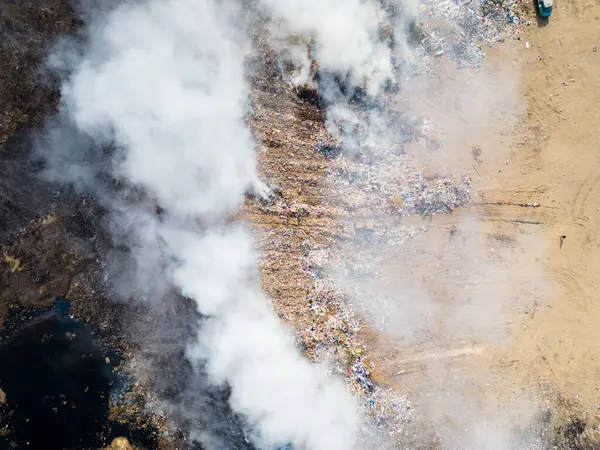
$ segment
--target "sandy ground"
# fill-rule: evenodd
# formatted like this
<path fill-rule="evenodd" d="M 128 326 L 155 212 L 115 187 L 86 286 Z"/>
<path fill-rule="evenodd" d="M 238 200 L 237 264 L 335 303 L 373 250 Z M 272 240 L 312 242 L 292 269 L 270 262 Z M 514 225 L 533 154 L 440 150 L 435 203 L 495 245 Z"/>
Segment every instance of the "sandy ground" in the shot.
<path fill-rule="evenodd" d="M 600 50 L 600 14 L 597 3 L 559 2 L 549 23 L 537 23 L 521 28 L 521 39 L 508 41 L 489 52 L 480 77 L 469 71 L 455 71 L 433 85 L 415 86 L 429 92 L 439 87 L 436 103 L 416 100 L 417 106 L 448 130 L 453 130 L 445 147 L 466 149 L 426 161 L 417 148 L 413 153 L 414 160 L 431 170 L 436 159 L 441 168 L 469 171 L 473 177 L 473 203 L 449 215 L 411 221 L 428 229 L 388 261 L 386 282 L 395 290 L 417 289 L 435 309 L 432 326 L 406 336 L 390 333 L 376 340 L 377 358 L 382 370 L 378 377 L 396 388 L 420 396 L 421 406 L 429 417 L 453 415 L 459 426 L 472 423 L 473 419 L 455 411 L 458 403 L 472 410 L 471 415 L 493 414 L 508 404 L 513 415 L 520 408 L 526 415 L 536 401 L 556 401 L 556 395 L 576 404 L 587 420 L 597 420 L 597 405 L 600 401 L 600 302 L 596 300 L 600 268 L 600 176 L 598 172 L 600 137 L 596 127 L 600 117 Z M 494 110 L 463 114 L 445 104 L 463 95 L 484 95 Z M 471 90 L 473 76 L 487 82 Z M 474 144 L 482 149 L 480 155 L 468 154 Z"/>
<path fill-rule="evenodd" d="M 600 10 L 593 3 L 559 2 L 548 24 L 536 22 L 520 28 L 520 40 L 510 40 L 487 52 L 486 62 L 479 71 L 444 68 L 444 76 L 411 80 L 410 98 L 398 98 L 399 106 L 424 112 L 446 132 L 443 152 L 429 156 L 418 148 L 408 148 L 408 155 L 433 176 L 443 172 L 469 172 L 473 180 L 473 202 L 452 215 L 406 219 L 403 224 L 425 229 L 399 251 L 391 252 L 380 288 L 406 294 L 417 293 L 428 305 L 408 308 L 413 326 L 408 332 L 365 332 L 378 381 L 407 393 L 427 417 L 442 422 L 449 418 L 461 429 L 483 418 L 525 423 L 541 401 L 555 403 L 557 396 L 575 401 L 587 420 L 596 419 L 596 403 L 600 403 L 600 302 L 594 301 L 600 269 L 600 215 L 599 134 L 596 126 L 600 118 L 600 50 Z M 321 203 L 324 172 L 327 162 L 314 152 L 314 134 L 324 130 L 312 106 L 299 104 L 292 95 L 256 90 L 256 103 L 266 107 L 256 113 L 254 127 L 264 144 L 260 156 L 262 172 L 281 186 L 287 202 L 306 204 L 312 212 Z M 311 281 L 301 269 L 307 243 L 329 243 L 335 235 L 340 218 L 311 214 L 299 224 L 295 220 L 264 214 L 250 205 L 245 216 L 256 224 L 262 247 L 262 284 L 281 316 L 302 330 L 313 322 L 303 301 L 311 290 Z M 463 405 L 469 413 L 456 413 L 457 405 Z M 269 106 L 270 98 L 280 104 Z"/>
<path fill-rule="evenodd" d="M 597 300 L 597 282 L 600 271 L 599 225 L 600 211 L 600 177 L 598 173 L 600 140 L 597 128 L 600 112 L 598 105 L 600 86 L 600 21 L 600 14 L 597 3 L 572 2 L 559 5 L 548 26 L 528 30 L 532 48 L 519 52 L 519 63 L 523 67 L 522 90 L 528 103 L 526 129 L 528 143 L 515 152 L 511 163 L 503 169 L 504 177 L 490 177 L 484 188 L 487 201 L 536 202 L 553 209 L 535 208 L 535 220 L 542 222 L 534 232 L 544 238 L 546 246 L 545 257 L 541 259 L 545 277 L 552 288 L 548 305 L 524 320 L 521 329 L 516 331 L 505 357 L 516 361 L 515 376 L 526 382 L 548 381 L 568 397 L 577 395 L 585 406 L 591 407 L 600 400 L 600 330 L 597 325 L 600 315 L 600 304 Z M 510 219 L 518 217 L 508 211 L 502 215 Z M 566 236 L 561 245 L 559 236 Z"/>

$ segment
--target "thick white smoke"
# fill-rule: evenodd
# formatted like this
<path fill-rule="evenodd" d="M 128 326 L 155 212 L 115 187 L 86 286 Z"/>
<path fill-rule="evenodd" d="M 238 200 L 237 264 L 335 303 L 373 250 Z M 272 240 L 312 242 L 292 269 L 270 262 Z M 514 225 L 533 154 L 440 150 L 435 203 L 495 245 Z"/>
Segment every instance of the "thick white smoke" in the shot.
<path fill-rule="evenodd" d="M 380 100 L 383 89 L 395 81 L 399 72 L 393 63 L 395 58 L 409 56 L 406 34 L 408 25 L 414 16 L 413 0 L 390 0 L 385 2 L 356 0 L 341 1 L 335 0 L 260 0 L 259 5 L 278 26 L 272 27 L 273 37 L 286 43 L 297 73 L 293 81 L 297 84 L 311 84 L 311 58 L 317 62 L 322 77 L 318 87 L 320 95 L 327 101 L 327 114 L 326 123 L 329 134 L 343 141 L 347 152 L 357 152 L 391 145 L 397 133 L 386 122 L 387 118 L 374 107 L 367 111 L 359 111 L 349 101 L 355 90 L 360 90 L 371 100 Z M 310 37 L 310 55 L 307 55 L 307 49 L 292 45 L 288 38 L 295 35 Z M 342 93 L 338 82 L 332 76 L 339 76 L 348 91 Z M 397 13 L 391 14 L 383 8 L 387 3 L 387 8 Z"/>
<path fill-rule="evenodd" d="M 206 369 L 215 383 L 227 383 L 231 388 L 230 406 L 247 420 L 253 430 L 252 439 L 261 449 L 290 443 L 297 449 L 345 450 L 356 448 L 359 423 L 354 400 L 339 381 L 326 375 L 323 367 L 312 365 L 299 354 L 292 335 L 280 322 L 259 287 L 253 239 L 243 228 L 226 224 L 228 216 L 241 205 L 245 190 L 258 184 L 253 143 L 245 121 L 248 90 L 244 63 L 251 46 L 244 32 L 244 15 L 239 3 L 215 0 L 195 1 L 152 0 L 121 5 L 105 15 L 99 15 L 89 28 L 89 47 L 76 62 L 62 89 L 62 113 L 81 132 L 100 142 L 113 142 L 117 148 L 113 162 L 113 176 L 143 188 L 165 211 L 160 218 L 139 208 L 119 206 L 118 216 L 137 236 L 138 266 L 152 271 L 152 264 L 167 261 L 167 280 L 196 302 L 199 312 L 207 316 L 196 346 L 189 349 L 190 359 L 206 362 Z M 89 171 L 68 171 L 81 180 Z M 368 49 L 364 49 L 361 58 L 368 58 Z"/>
<path fill-rule="evenodd" d="M 70 80 L 63 88 L 63 99 L 80 131 L 93 135 L 111 133 L 118 144 L 126 149 L 116 174 L 147 188 L 175 215 L 227 213 L 239 205 L 244 191 L 255 179 L 255 163 L 250 133 L 243 123 L 247 91 L 243 62 L 248 46 L 236 34 L 231 16 L 235 13 L 211 1 L 194 6 L 180 2 L 155 1 L 131 6 L 125 5 L 112 12 L 106 21 L 92 29 L 89 52 L 76 68 Z"/>
<path fill-rule="evenodd" d="M 289 34 L 296 33 L 314 38 L 314 56 L 321 66 L 327 70 L 344 74 L 349 73 L 352 85 L 362 85 L 364 82 L 369 93 L 374 95 L 386 80 L 393 77 L 389 48 L 382 42 L 378 42 L 379 25 L 385 15 L 375 2 L 356 0 L 347 0 L 343 2 L 336 0 L 261 0 L 261 4 L 278 20 L 282 20 L 285 32 Z"/>

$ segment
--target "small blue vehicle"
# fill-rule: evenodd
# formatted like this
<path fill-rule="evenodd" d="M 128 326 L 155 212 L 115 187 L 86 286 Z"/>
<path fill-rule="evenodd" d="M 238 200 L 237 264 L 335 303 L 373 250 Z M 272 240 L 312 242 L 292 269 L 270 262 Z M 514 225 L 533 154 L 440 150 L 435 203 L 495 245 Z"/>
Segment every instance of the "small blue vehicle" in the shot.
<path fill-rule="evenodd" d="M 553 6 L 553 0 L 538 0 L 538 7 L 540 15 L 543 18 L 547 18 L 552 14 Z"/>

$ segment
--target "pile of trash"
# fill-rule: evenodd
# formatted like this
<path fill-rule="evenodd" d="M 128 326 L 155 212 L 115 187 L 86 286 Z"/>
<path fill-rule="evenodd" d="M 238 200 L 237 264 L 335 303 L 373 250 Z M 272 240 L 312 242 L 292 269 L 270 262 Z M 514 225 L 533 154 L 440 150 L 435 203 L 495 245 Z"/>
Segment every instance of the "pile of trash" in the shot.
<path fill-rule="evenodd" d="M 407 215 L 419 214 L 432 215 L 451 212 L 455 208 L 465 204 L 470 200 L 470 180 L 467 176 L 461 177 L 451 175 L 430 180 L 426 178 L 412 167 L 402 153 L 382 149 L 376 158 L 342 155 L 332 161 L 328 171 L 328 178 L 331 207 L 344 210 L 340 215 L 360 217 L 387 216 L 392 214 Z"/>
<path fill-rule="evenodd" d="M 272 204 L 260 206 L 263 211 L 276 215 L 294 228 L 276 231 L 267 231 L 261 242 L 262 261 L 271 260 L 265 270 L 281 271 L 290 258 L 267 257 L 268 252 L 287 256 L 298 249 L 294 246 L 299 245 L 303 254 L 301 269 L 311 281 L 309 294 L 305 298 L 304 309 L 308 319 L 303 322 L 303 326 L 296 327 L 304 353 L 312 362 L 326 363 L 331 374 L 341 377 L 345 382 L 348 390 L 358 397 L 361 414 L 365 417 L 364 428 L 361 432 L 363 438 L 375 443 L 377 439 L 386 439 L 388 444 L 399 439 L 414 416 L 409 402 L 404 396 L 394 390 L 382 387 L 372 380 L 372 372 L 376 364 L 369 359 L 361 331 L 364 326 L 347 299 L 347 287 L 337 281 L 343 278 L 352 276 L 350 272 L 356 271 L 374 281 L 379 275 L 380 260 L 361 261 L 358 253 L 355 258 L 343 260 L 345 253 L 335 240 L 329 245 L 304 238 L 313 235 L 309 227 L 302 223 L 297 227 L 290 217 L 296 217 L 295 211 L 307 210 L 310 217 L 336 216 L 336 210 L 328 205 L 305 205 L 282 199 Z M 409 233 L 402 234 L 394 227 L 378 227 L 375 237 L 380 242 L 400 244 L 410 237 Z M 336 237 L 342 240 L 351 239 L 355 232 L 341 230 Z M 280 314 L 290 320 L 293 314 L 280 310 Z M 382 443 L 378 448 L 389 448 Z"/>
<path fill-rule="evenodd" d="M 375 364 L 366 358 L 365 346 L 359 334 L 361 326 L 355 315 L 350 310 L 342 292 L 337 289 L 333 279 L 325 276 L 313 259 L 322 263 L 331 256 L 325 247 L 309 253 L 302 268 L 314 279 L 313 290 L 308 299 L 307 306 L 316 319 L 314 324 L 300 333 L 305 344 L 305 351 L 309 358 L 316 362 L 327 362 L 331 368 L 331 373 L 344 377 L 349 390 L 357 395 L 361 400 L 361 408 L 370 425 L 393 439 L 395 435 L 403 431 L 404 426 L 411 421 L 412 413 L 408 400 L 393 390 L 380 387 L 371 380 L 371 373 Z"/>
<path fill-rule="evenodd" d="M 393 126 L 378 120 L 385 116 L 385 111 L 362 111 L 356 106 L 347 117 L 353 117 L 352 150 L 348 152 L 342 139 L 325 133 L 316 137 L 314 152 L 326 156 L 326 196 L 318 212 L 314 206 L 287 203 L 284 199 L 268 207 L 271 212 L 279 215 L 288 222 L 294 216 L 300 226 L 303 215 L 327 215 L 346 222 L 347 226 L 325 244 L 307 243 L 302 269 L 312 281 L 312 289 L 306 300 L 306 306 L 313 320 L 299 332 L 307 356 L 313 361 L 328 363 L 333 373 L 344 377 L 349 390 L 360 398 L 363 412 L 369 419 L 370 426 L 393 440 L 412 419 L 412 411 L 406 398 L 392 390 L 386 389 L 373 382 L 371 374 L 376 364 L 368 358 L 361 331 L 362 321 L 370 320 L 368 312 L 361 309 L 356 297 L 372 304 L 386 304 L 386 299 L 371 298 L 373 294 L 360 292 L 364 287 L 374 285 L 381 277 L 385 259 L 392 252 L 414 236 L 419 228 L 403 226 L 397 222 L 401 217 L 415 214 L 428 215 L 447 213 L 470 200 L 470 179 L 451 175 L 432 179 L 426 178 L 411 165 L 403 150 L 404 145 L 415 140 L 425 141 L 430 148 L 443 145 L 443 136 L 435 136 L 434 129 L 426 120 L 412 121 L 402 118 Z M 393 129 L 402 135 L 391 138 L 385 131 Z M 383 123 L 385 128 L 378 130 L 377 125 Z"/>
<path fill-rule="evenodd" d="M 314 150 L 325 154 L 329 164 L 326 170 L 329 196 L 325 200 L 324 209 L 339 219 L 345 219 L 350 226 L 338 233 L 335 242 L 325 245 L 311 244 L 307 249 L 302 268 L 313 281 L 313 287 L 306 304 L 314 319 L 310 325 L 300 332 L 306 353 L 313 361 L 328 362 L 333 373 L 344 376 L 347 381 L 349 390 L 356 393 L 362 400 L 364 414 L 371 418 L 370 425 L 392 437 L 402 431 L 405 425 L 411 421 L 412 413 L 408 401 L 396 391 L 381 388 L 371 380 L 371 373 L 375 365 L 368 358 L 360 332 L 361 322 L 356 314 L 360 314 L 363 321 L 367 315 L 348 297 L 355 296 L 363 286 L 373 284 L 379 279 L 387 252 L 411 239 L 418 230 L 414 227 L 400 226 L 394 218 L 415 214 L 433 214 L 446 213 L 468 201 L 470 197 L 470 184 L 468 179 L 450 177 L 428 180 L 412 168 L 404 153 L 388 146 L 368 155 L 362 153 L 351 155 L 334 152 L 325 153 L 324 149 L 341 147 L 339 141 L 329 136 L 319 136 Z M 426 126 L 412 134 L 414 138 L 429 138 L 428 130 Z M 282 203 L 274 206 L 283 214 L 296 207 Z M 373 217 L 378 218 L 376 227 L 362 219 Z M 364 296 L 363 301 L 376 301 Z"/>
<path fill-rule="evenodd" d="M 318 152 L 323 154 L 327 160 L 331 161 L 341 155 L 343 148 L 341 142 L 337 139 L 335 139 L 331 136 L 328 135 L 324 136 L 319 136 L 315 145 L 315 150 Z"/>
<path fill-rule="evenodd" d="M 457 207 L 463 205 L 469 201 L 470 197 L 470 179 L 467 177 L 457 180 L 452 176 L 448 178 L 429 181 L 424 180 L 420 174 L 416 173 L 408 189 L 400 194 L 400 200 L 395 203 L 399 212 L 412 214 L 433 215 L 443 213 L 449 213 Z"/>
<path fill-rule="evenodd" d="M 419 10 L 419 25 L 422 29 L 422 33 L 426 36 L 421 45 L 425 48 L 433 46 L 437 49 L 434 53 L 438 56 L 445 53 L 457 62 L 458 66 L 462 68 L 477 68 L 482 64 L 484 57 L 482 46 L 491 47 L 518 33 L 518 25 L 530 25 L 530 20 L 521 12 L 519 0 L 467 0 L 462 2 L 457 0 L 445 0 L 439 1 L 421 0 Z"/>

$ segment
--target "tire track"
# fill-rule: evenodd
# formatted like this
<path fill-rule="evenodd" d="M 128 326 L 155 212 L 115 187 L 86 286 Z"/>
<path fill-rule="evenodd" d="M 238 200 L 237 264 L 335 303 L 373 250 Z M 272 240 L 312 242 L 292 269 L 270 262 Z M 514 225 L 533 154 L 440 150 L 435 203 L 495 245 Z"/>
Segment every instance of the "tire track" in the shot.
<path fill-rule="evenodd" d="M 596 175 L 593 171 L 580 185 L 573 199 L 571 207 L 571 212 L 573 220 L 580 223 L 584 214 L 586 205 L 589 199 L 590 195 L 596 188 L 600 182 L 600 175 Z"/>
<path fill-rule="evenodd" d="M 590 291 L 594 289 L 595 283 L 591 283 L 586 280 L 582 280 L 582 274 L 573 270 L 565 268 L 560 268 L 556 269 L 548 269 L 550 273 L 553 273 L 557 276 L 550 276 L 549 279 L 553 280 L 563 287 L 566 300 L 578 313 L 573 315 L 577 321 L 581 321 L 582 316 L 587 316 L 590 312 Z"/>
<path fill-rule="evenodd" d="M 585 207 L 587 203 L 591 193 L 595 190 L 598 185 L 600 181 L 600 175 L 599 175 L 594 178 L 594 179 L 590 187 L 586 192 L 584 196 L 579 209 L 578 216 L 583 216 L 585 211 Z"/>

